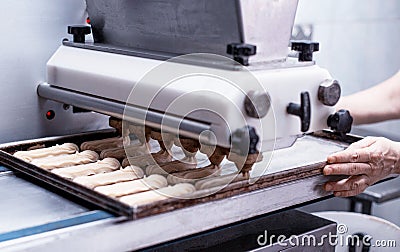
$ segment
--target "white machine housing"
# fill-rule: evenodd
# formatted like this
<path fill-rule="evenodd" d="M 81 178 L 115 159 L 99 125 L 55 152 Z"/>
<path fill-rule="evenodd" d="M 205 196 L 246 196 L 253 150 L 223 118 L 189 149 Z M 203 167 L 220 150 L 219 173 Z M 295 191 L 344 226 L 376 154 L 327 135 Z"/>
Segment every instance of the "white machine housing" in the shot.
<path fill-rule="evenodd" d="M 182 123 L 191 121 L 193 127 L 188 127 L 178 133 L 194 138 L 203 135 L 204 141 L 224 147 L 229 147 L 232 133 L 248 125 L 254 127 L 261 139 L 259 149 L 261 151 L 290 146 L 297 137 L 305 133 L 300 130 L 300 118 L 286 112 L 289 103 L 300 103 L 300 92 L 310 93 L 311 115 L 310 127 L 307 132 L 313 132 L 327 128 L 327 118 L 335 111 L 334 107 L 324 105 L 318 99 L 318 90 L 321 83 L 332 78 L 328 71 L 312 63 L 286 63 L 278 66 L 270 65 L 236 69 L 203 66 L 151 59 L 65 46 L 61 46 L 47 63 L 48 88 L 60 88 L 64 91 L 82 94 L 89 97 L 98 97 L 116 103 L 127 104 L 124 113 L 129 116 L 128 107 L 162 114 L 165 125 L 164 129 L 171 131 Z M 259 120 L 247 115 L 244 106 L 245 97 L 251 91 L 267 92 L 272 103 L 267 115 Z M 123 119 L 138 123 L 147 118 L 138 116 L 137 121 L 128 116 Z M 166 118 L 175 118 L 179 125 L 173 125 Z M 39 95 L 50 97 L 39 86 Z M 153 127 L 162 128 L 162 124 L 153 123 L 148 124 Z M 68 103 L 68 98 L 61 99 L 51 98 Z M 214 134 L 201 134 L 205 131 L 210 131 Z M 178 99 L 177 106 L 173 104 Z M 165 67 L 160 71 L 156 69 Z M 160 73 L 166 74 L 160 77 Z M 256 82 L 250 78 L 256 78 Z"/>

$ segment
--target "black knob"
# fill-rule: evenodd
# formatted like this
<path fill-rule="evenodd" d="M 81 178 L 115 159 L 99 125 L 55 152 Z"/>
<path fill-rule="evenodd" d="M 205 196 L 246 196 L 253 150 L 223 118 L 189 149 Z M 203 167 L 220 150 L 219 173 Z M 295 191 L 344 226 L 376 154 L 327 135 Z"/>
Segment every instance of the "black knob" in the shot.
<path fill-rule="evenodd" d="M 85 43 L 85 35 L 87 35 L 91 33 L 91 28 L 90 26 L 82 25 L 76 25 L 72 26 L 68 26 L 68 34 L 72 34 L 73 36 L 73 42 L 76 43 Z"/>
<path fill-rule="evenodd" d="M 237 130 L 232 134 L 230 139 L 232 147 L 231 151 L 238 154 L 244 156 L 248 154 L 253 154 L 257 153 L 257 145 L 259 141 L 259 137 L 256 132 L 254 128 L 250 126 L 245 127 Z"/>
<path fill-rule="evenodd" d="M 301 95 L 301 102 L 300 104 L 290 103 L 287 107 L 287 113 L 294 115 L 299 116 L 301 120 L 301 131 L 306 133 L 309 129 L 311 120 L 311 110 L 310 97 L 308 92 L 302 92 Z"/>
<path fill-rule="evenodd" d="M 298 51 L 299 53 L 299 61 L 313 61 L 313 52 L 319 51 L 319 44 L 318 42 L 304 41 L 292 41 L 291 44 L 291 49 L 294 51 Z"/>
<path fill-rule="evenodd" d="M 337 80 L 326 80 L 320 84 L 318 91 L 318 97 L 319 101 L 325 105 L 329 106 L 333 106 L 336 105 L 340 98 L 341 94 L 341 88 Z"/>
<path fill-rule="evenodd" d="M 249 57 L 255 55 L 256 53 L 256 47 L 255 45 L 240 43 L 232 43 L 227 46 L 227 54 L 232 55 L 234 60 L 239 63 L 245 66 L 249 66 Z"/>
<path fill-rule="evenodd" d="M 333 130 L 337 132 L 345 134 L 350 132 L 352 127 L 353 119 L 348 110 L 339 110 L 334 114 L 329 116 L 327 122 L 328 126 Z"/>

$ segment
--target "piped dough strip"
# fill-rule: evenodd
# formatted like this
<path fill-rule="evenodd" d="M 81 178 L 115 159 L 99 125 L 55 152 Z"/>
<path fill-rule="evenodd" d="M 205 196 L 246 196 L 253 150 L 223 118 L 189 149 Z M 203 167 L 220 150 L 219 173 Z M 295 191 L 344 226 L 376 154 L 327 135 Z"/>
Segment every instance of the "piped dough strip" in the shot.
<path fill-rule="evenodd" d="M 125 158 L 122 162 L 122 166 L 125 167 L 130 165 L 140 166 L 138 167 L 144 168 L 150 165 L 154 165 L 158 164 L 160 165 L 164 165 L 172 161 L 172 158 L 167 151 L 160 151 L 156 153 L 149 153 L 139 156 L 133 157 L 129 157 Z"/>
<path fill-rule="evenodd" d="M 129 157 L 135 157 L 144 155 L 149 153 L 149 151 L 145 145 L 132 145 L 130 146 L 113 148 L 104 150 L 100 152 L 100 158 L 105 158 L 110 157 L 115 158 L 119 160 L 122 160 L 127 157 L 127 153 Z"/>
<path fill-rule="evenodd" d="M 151 154 L 144 154 L 146 155 L 135 157 L 131 157 L 125 158 L 122 162 L 122 166 L 125 167 L 131 165 L 137 166 L 143 168 L 144 168 L 149 165 L 153 165 L 157 163 L 156 162 Z"/>
<path fill-rule="evenodd" d="M 198 190 L 202 190 L 212 188 L 214 187 L 225 186 L 231 183 L 247 179 L 241 174 L 234 173 L 236 174 L 232 174 L 216 177 L 208 178 L 200 180 L 195 183 L 195 188 Z"/>
<path fill-rule="evenodd" d="M 148 191 L 153 189 L 157 189 L 168 186 L 166 178 L 160 175 L 152 175 L 145 178 L 127 182 L 122 182 L 110 185 L 97 187 L 94 190 L 108 196 L 115 197 L 119 197 L 132 194 Z"/>
<path fill-rule="evenodd" d="M 149 175 L 156 174 L 167 175 L 171 173 L 179 172 L 189 170 L 196 168 L 197 163 L 191 163 L 179 161 L 180 160 L 176 160 L 163 165 L 150 165 L 146 167 L 146 174 Z"/>
<path fill-rule="evenodd" d="M 165 187 L 157 190 L 153 190 L 135 194 L 124 196 L 120 198 L 121 202 L 125 203 L 132 206 L 138 206 L 148 204 L 166 199 L 173 197 L 175 198 L 184 197 L 189 195 L 196 191 L 195 187 L 191 184 L 185 183 L 177 184 L 173 186 Z"/>
<path fill-rule="evenodd" d="M 76 153 L 79 149 L 78 146 L 72 143 L 65 143 L 61 145 L 57 145 L 50 147 L 37 149 L 25 151 L 19 151 L 15 152 L 13 156 L 28 162 L 32 162 L 34 159 L 47 158 L 45 157 L 57 156 Z"/>
<path fill-rule="evenodd" d="M 114 138 L 109 138 L 91 141 L 83 142 L 80 147 L 82 151 L 86 150 L 90 150 L 98 152 L 100 152 L 107 149 L 115 148 L 119 147 L 123 147 L 123 138 L 119 137 L 112 137 Z"/>
<path fill-rule="evenodd" d="M 220 176 L 221 172 L 220 168 L 209 167 L 205 167 L 203 168 L 198 168 L 186 171 L 178 172 L 170 174 L 167 176 L 167 180 L 169 184 L 188 183 L 193 183 L 201 179 Z"/>
<path fill-rule="evenodd" d="M 133 166 L 129 166 L 123 169 L 111 172 L 102 174 L 97 174 L 92 176 L 88 176 L 78 177 L 73 180 L 74 182 L 82 185 L 91 189 L 95 188 L 95 187 L 108 185 L 116 183 L 130 181 L 138 179 L 143 178 L 144 174 L 143 170 L 141 168 Z"/>
<path fill-rule="evenodd" d="M 113 158 L 105 158 L 107 159 L 96 161 L 98 162 L 86 164 L 68 167 L 56 169 L 53 169 L 52 172 L 62 177 L 66 178 L 71 179 L 75 178 L 79 176 L 87 176 L 114 171 L 120 168 L 120 164 L 118 160 Z"/>
<path fill-rule="evenodd" d="M 96 152 L 87 150 L 82 152 L 74 154 L 67 155 L 61 156 L 47 157 L 49 158 L 33 159 L 32 164 L 47 170 L 51 170 L 56 168 L 60 168 L 79 165 L 84 164 L 95 162 L 99 159 L 99 155 Z"/>

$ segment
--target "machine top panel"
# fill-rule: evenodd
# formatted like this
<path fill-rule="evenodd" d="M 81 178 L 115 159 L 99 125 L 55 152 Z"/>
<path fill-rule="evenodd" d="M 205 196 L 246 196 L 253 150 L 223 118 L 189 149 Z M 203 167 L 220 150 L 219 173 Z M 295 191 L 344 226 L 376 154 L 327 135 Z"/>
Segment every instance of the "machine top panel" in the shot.
<path fill-rule="evenodd" d="M 261 61 L 284 60 L 287 55 L 287 49 L 294 20 L 298 0 L 280 0 L 276 1 L 254 0 L 149 0 L 118 0 L 114 1 L 98 0 L 87 0 L 87 8 L 91 22 L 95 42 L 118 46 L 169 53 L 173 55 L 179 55 L 193 53 L 212 53 L 220 55 L 227 55 L 227 45 L 233 43 L 243 43 L 255 45 L 257 49 L 257 55 L 253 57 L 254 61 Z"/>

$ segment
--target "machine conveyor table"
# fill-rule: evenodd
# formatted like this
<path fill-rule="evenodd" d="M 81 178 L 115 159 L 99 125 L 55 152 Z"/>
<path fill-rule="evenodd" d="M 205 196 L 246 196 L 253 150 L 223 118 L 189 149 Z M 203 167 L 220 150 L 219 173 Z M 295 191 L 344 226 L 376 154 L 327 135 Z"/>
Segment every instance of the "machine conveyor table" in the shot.
<path fill-rule="evenodd" d="M 1 199 L 0 203 L 1 207 L 0 222 L 0 242 L 8 241 L 26 236 L 33 235 L 53 230 L 77 225 L 113 216 L 109 214 L 101 211 L 94 211 L 71 201 L 57 194 L 23 179 L 18 177 L 15 173 L 9 171 L 4 167 L 0 167 L 0 191 Z"/>

